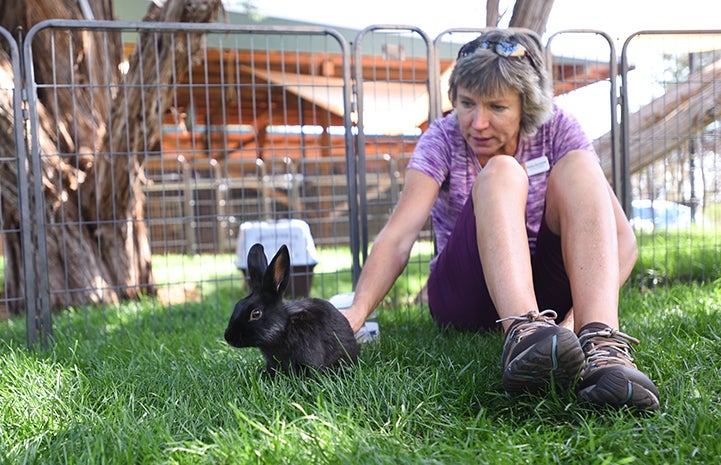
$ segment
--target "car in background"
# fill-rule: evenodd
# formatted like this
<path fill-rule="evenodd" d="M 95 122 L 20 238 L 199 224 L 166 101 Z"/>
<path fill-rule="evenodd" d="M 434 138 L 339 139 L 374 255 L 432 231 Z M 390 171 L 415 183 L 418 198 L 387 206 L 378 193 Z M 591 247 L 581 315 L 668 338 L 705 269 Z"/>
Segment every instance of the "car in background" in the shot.
<path fill-rule="evenodd" d="M 657 229 L 671 229 L 682 228 L 691 226 L 693 220 L 691 208 L 685 205 L 675 202 L 662 199 L 638 199 L 632 201 L 632 213 L 630 221 L 635 230 L 645 232 L 652 232 Z"/>

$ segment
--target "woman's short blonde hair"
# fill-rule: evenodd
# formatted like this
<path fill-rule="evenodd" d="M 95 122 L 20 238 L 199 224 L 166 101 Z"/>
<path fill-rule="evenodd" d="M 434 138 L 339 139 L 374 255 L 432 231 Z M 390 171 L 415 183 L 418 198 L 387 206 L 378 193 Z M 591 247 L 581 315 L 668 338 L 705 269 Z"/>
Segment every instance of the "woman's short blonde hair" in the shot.
<path fill-rule="evenodd" d="M 539 126 L 546 122 L 551 117 L 553 102 L 553 94 L 548 74 L 540 47 L 535 38 L 527 33 L 502 29 L 495 29 L 485 32 L 472 42 L 461 48 L 461 52 L 449 80 L 449 98 L 455 107 L 458 87 L 462 87 L 473 94 L 484 96 L 497 96 L 514 89 L 520 96 L 522 103 L 522 112 L 520 126 L 520 132 L 522 136 L 534 135 Z M 503 56 L 493 49 L 497 43 L 520 44 L 527 53 L 522 56 Z M 486 48 L 477 44 L 490 44 Z M 471 50 L 464 53 L 464 49 Z"/>

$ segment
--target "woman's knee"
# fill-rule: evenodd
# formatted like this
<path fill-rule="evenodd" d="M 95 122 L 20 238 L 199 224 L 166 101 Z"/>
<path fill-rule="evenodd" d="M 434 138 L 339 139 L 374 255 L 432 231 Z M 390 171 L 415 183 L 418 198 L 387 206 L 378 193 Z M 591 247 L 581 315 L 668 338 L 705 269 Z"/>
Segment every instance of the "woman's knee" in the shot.
<path fill-rule="evenodd" d="M 523 166 L 511 156 L 500 155 L 491 158 L 483 168 L 476 179 L 473 186 L 473 199 L 480 199 L 488 198 L 490 194 L 496 191 L 501 191 L 505 193 L 514 192 L 526 192 L 528 187 L 528 178 Z"/>
<path fill-rule="evenodd" d="M 570 181 L 576 180 L 581 185 L 588 185 L 587 183 L 591 181 L 596 182 L 606 180 L 597 158 L 591 151 L 579 150 L 570 152 L 555 164 L 549 175 L 548 186 L 549 190 L 564 186 L 568 186 Z"/>
<path fill-rule="evenodd" d="M 594 153 L 582 150 L 570 152 L 557 163 L 550 172 L 546 194 L 546 205 L 545 210 L 546 220 L 552 232 L 559 233 L 560 229 L 560 219 L 564 211 L 568 214 L 572 211 L 578 212 L 578 207 L 587 211 L 589 207 L 608 200 L 608 184 L 602 169 Z"/>

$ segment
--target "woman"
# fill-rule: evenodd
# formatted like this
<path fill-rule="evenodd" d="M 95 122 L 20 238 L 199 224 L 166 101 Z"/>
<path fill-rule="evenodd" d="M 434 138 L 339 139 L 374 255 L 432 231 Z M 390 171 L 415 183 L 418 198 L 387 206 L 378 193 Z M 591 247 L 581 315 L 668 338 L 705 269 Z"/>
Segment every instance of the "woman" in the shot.
<path fill-rule="evenodd" d="M 630 343 L 638 341 L 618 331 L 618 290 L 629 276 L 637 256 L 635 236 L 604 175 L 591 143 L 574 118 L 555 106 L 540 48 L 530 36 L 505 30 L 490 30 L 462 47 L 448 84 L 453 113 L 433 123 L 419 141 L 407 168 L 404 191 L 386 225 L 377 237 L 359 278 L 353 303 L 345 314 L 354 330 L 358 330 L 404 269 L 412 246 L 429 214 L 432 218 L 439 252 L 431 263 L 428 290 L 430 312 L 439 325 L 469 330 L 489 330 L 501 325 L 505 332 L 502 382 L 508 394 L 542 390 L 550 385 L 575 386 L 580 401 L 649 410 L 658 409 L 658 390 L 651 380 L 637 369 L 630 352 Z"/>

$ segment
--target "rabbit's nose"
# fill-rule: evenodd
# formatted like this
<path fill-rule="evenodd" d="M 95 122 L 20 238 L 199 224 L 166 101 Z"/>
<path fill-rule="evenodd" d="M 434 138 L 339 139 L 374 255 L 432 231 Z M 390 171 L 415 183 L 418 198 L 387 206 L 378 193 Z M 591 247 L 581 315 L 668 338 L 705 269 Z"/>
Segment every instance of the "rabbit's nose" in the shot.
<path fill-rule="evenodd" d="M 234 347 L 242 347 L 242 344 L 239 336 L 229 329 L 226 329 L 224 336 L 225 339 L 228 344 Z"/>

